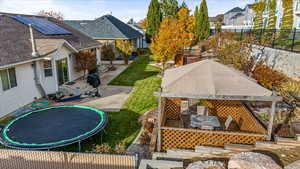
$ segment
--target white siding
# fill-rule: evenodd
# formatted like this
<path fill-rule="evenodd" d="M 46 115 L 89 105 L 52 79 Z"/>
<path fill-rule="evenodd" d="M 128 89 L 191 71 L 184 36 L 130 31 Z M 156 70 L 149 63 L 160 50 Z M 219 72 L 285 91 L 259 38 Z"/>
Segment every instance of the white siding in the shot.
<path fill-rule="evenodd" d="M 10 89 L 6 91 L 3 91 L 2 86 L 2 81 L 0 84 L 0 117 L 1 117 L 27 104 L 28 104 L 34 100 L 34 97 L 41 97 L 35 85 L 34 76 L 34 71 L 32 66 L 30 62 L 27 64 L 19 65 L 15 67 L 16 73 L 17 83 L 17 87 Z"/>
<path fill-rule="evenodd" d="M 57 90 L 57 84 L 55 76 L 56 76 L 56 70 L 53 68 L 55 68 L 54 64 L 55 64 L 54 60 L 50 61 L 52 62 L 52 74 L 54 75 L 47 77 L 45 77 L 43 61 L 40 61 L 39 63 L 40 67 L 39 71 L 40 69 L 40 81 L 47 95 L 48 94 L 52 94 L 56 92 Z"/>

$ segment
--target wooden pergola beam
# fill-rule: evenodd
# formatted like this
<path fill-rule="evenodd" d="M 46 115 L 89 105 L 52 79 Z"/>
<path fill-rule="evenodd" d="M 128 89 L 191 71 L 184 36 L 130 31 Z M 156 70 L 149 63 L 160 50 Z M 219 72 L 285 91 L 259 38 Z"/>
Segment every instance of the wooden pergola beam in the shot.
<path fill-rule="evenodd" d="M 230 100 L 249 101 L 260 101 L 271 102 L 275 102 L 282 101 L 282 97 L 280 96 L 238 96 L 220 95 L 199 95 L 185 94 L 181 94 L 163 93 L 157 92 L 153 95 L 160 97 L 173 98 L 182 98 L 199 99 L 218 100 Z"/>

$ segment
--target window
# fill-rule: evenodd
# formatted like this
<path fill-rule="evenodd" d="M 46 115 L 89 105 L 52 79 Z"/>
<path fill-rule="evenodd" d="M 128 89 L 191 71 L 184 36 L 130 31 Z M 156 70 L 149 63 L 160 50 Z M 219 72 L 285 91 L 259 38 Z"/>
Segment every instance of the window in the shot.
<path fill-rule="evenodd" d="M 44 69 L 45 77 L 48 77 L 53 76 L 52 67 L 52 62 L 50 61 L 44 61 L 43 66 L 44 64 Z"/>
<path fill-rule="evenodd" d="M 0 70 L 0 79 L 1 77 L 3 91 L 5 91 L 17 86 L 17 81 L 16 77 L 15 68 L 8 68 L 10 69 Z"/>

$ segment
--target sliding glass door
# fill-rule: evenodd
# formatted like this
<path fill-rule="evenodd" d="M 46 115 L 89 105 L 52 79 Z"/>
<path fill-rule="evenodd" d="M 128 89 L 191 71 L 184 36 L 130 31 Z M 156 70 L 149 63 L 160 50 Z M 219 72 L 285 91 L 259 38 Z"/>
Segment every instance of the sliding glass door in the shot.
<path fill-rule="evenodd" d="M 56 61 L 57 69 L 58 80 L 58 84 L 61 85 L 69 81 L 68 65 L 68 63 L 67 59 L 64 59 Z"/>

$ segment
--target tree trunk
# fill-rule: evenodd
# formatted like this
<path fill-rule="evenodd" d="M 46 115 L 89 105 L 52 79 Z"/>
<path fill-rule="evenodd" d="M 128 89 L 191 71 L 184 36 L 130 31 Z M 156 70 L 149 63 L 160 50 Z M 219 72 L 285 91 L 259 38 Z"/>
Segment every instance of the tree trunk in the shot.
<path fill-rule="evenodd" d="M 129 62 L 129 56 L 128 55 L 124 55 L 124 61 L 127 66 Z"/>

